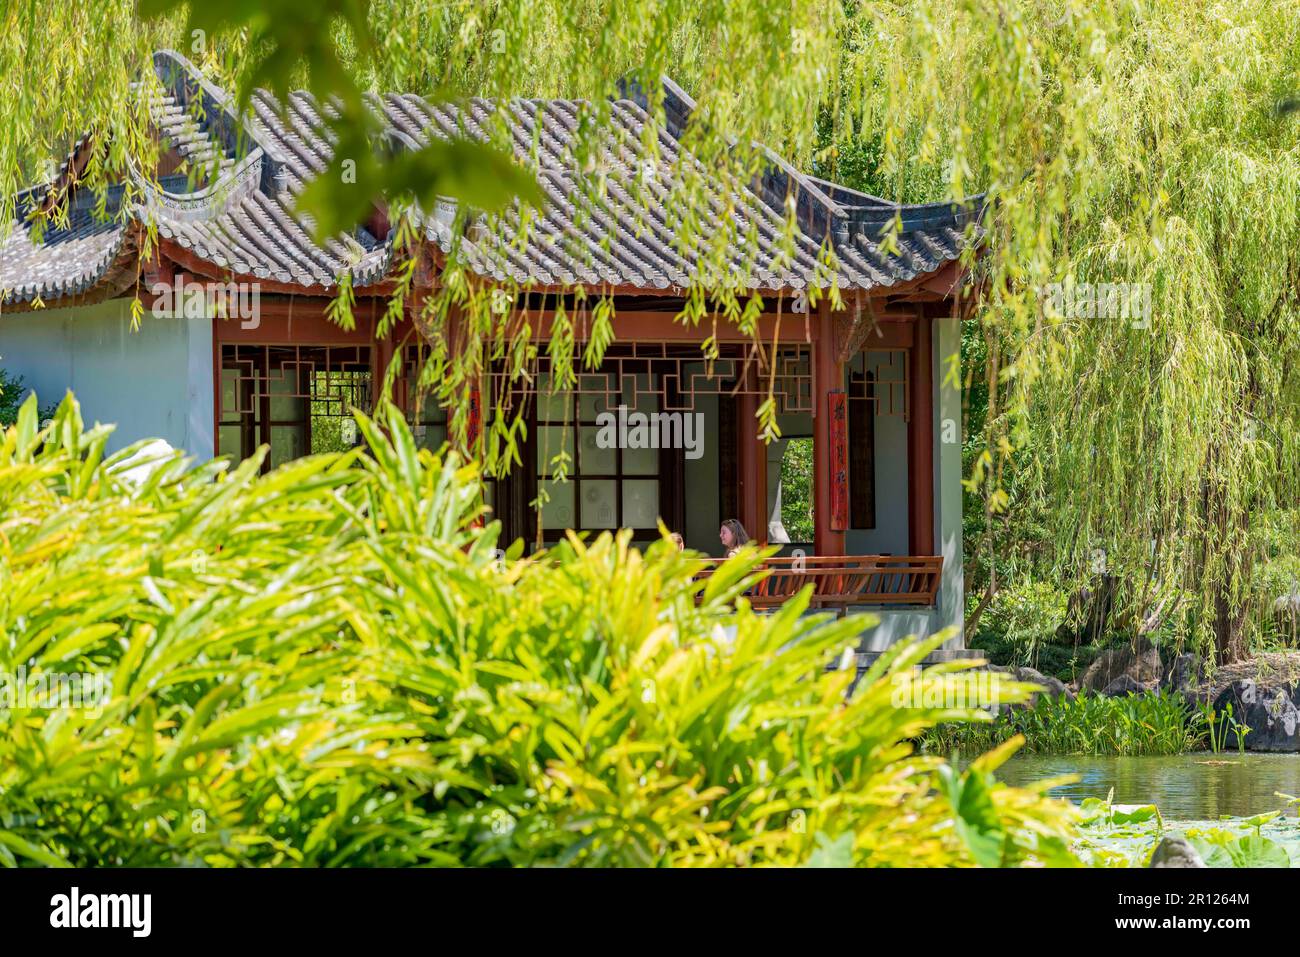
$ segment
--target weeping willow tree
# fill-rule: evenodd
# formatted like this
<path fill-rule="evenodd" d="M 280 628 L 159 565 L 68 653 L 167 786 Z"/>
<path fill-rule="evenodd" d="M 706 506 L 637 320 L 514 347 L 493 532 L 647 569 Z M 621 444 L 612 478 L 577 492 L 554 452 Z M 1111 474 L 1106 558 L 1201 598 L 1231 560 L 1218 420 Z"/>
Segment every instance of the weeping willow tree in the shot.
<path fill-rule="evenodd" d="M 209 2 L 190 9 L 169 2 L 27 0 L 8 5 L 0 37 L 0 197 L 8 211 L 19 188 L 47 176 L 72 144 L 89 131 L 99 148 L 82 178 L 91 189 L 119 180 L 128 162 L 149 169 L 149 115 L 131 91 L 156 47 L 179 48 L 230 90 L 302 86 L 339 98 L 338 142 L 365 136 L 364 91 L 410 90 L 431 98 L 561 96 L 586 100 L 576 163 L 596 157 L 609 130 L 608 97 L 629 76 L 649 92 L 651 116 L 663 119 L 659 75 L 670 74 L 698 100 L 684 137 L 694 161 L 678 171 L 666 202 L 679 241 L 698 265 L 681 322 L 722 316 L 752 327 L 762 300 L 734 285 L 725 252 L 737 238 L 731 216 L 704 203 L 706 184 L 747 181 L 767 160 L 751 143 L 762 141 L 798 165 L 865 183 L 895 201 L 932 201 L 986 191 L 990 200 L 968 313 L 982 340 L 982 365 L 947 373 L 987 388 L 983 449 L 966 477 L 989 526 L 1010 510 L 1047 515 L 1051 573 L 1077 584 L 1116 583 L 1116 625 L 1137 634 L 1163 627 L 1224 660 L 1244 654 L 1262 615 L 1254 572 L 1294 535 L 1297 452 L 1297 122 L 1275 108 L 1299 86 L 1300 20 L 1296 6 L 1254 0 L 1206 7 L 1173 0 L 1086 2 L 731 0 L 503 0 L 484 2 L 331 0 L 306 12 L 287 0 Z M 524 376 L 537 358 L 529 317 L 501 307 L 501 286 L 480 281 L 452 249 L 435 291 L 416 310 L 433 344 L 423 379 L 451 407 L 490 357 Z M 609 344 L 612 299 L 593 294 L 559 309 L 547 352 L 560 386 Z M 414 229 L 399 227 L 393 317 L 401 316 L 420 264 Z M 1095 308 L 1097 289 L 1136 292 L 1141 310 Z M 508 466 L 516 432 L 492 430 L 485 455 Z M 485 227 L 529 221 L 527 204 L 513 201 Z M 473 332 L 467 349 L 446 349 L 453 314 Z M 427 172 L 454 196 L 458 183 L 442 157 Z M 351 292 L 344 276 L 334 315 L 347 322 Z M 609 179 L 592 175 L 592 203 L 601 202 Z M 327 193 L 317 198 L 326 213 L 348 200 Z M 643 145 L 657 148 L 651 123 Z"/>
<path fill-rule="evenodd" d="M 1179 3 L 970 4 L 915 9 L 870 24 L 856 53 L 861 127 L 887 130 L 884 157 L 900 193 L 906 192 L 911 160 L 942 166 L 953 191 L 974 180 L 997 197 L 978 316 L 986 367 L 965 370 L 988 385 L 987 446 L 967 480 L 982 489 L 990 517 L 1011 506 L 1047 515 L 1053 569 L 1069 582 L 1116 584 L 1114 625 L 1133 635 L 1163 627 L 1224 661 L 1243 656 L 1268 605 L 1252 588 L 1253 571 L 1280 547 L 1295 553 L 1300 336 L 1297 270 L 1300 133 L 1277 107 L 1294 89 L 1300 27 L 1295 6 L 1251 2 L 1203 7 Z M 1121 284 L 1141 308 L 1098 307 L 1100 291 Z M 1008 497 L 1008 470 L 1016 471 L 1017 503 Z"/>

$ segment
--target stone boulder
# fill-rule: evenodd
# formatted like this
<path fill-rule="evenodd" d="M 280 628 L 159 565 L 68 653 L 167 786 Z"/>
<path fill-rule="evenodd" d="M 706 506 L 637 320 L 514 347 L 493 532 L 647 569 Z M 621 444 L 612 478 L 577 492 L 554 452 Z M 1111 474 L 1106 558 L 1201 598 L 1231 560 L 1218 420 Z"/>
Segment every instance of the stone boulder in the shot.
<path fill-rule="evenodd" d="M 1186 838 L 1180 835 L 1167 835 L 1153 851 L 1149 867 L 1154 868 L 1207 868 L 1206 864 L 1195 849 Z"/>
<path fill-rule="evenodd" d="M 1199 656 L 1192 653 L 1183 653 L 1174 657 L 1169 663 L 1160 682 L 1160 687 L 1165 690 L 1190 696 L 1201 683 L 1204 676 L 1203 662 Z"/>
<path fill-rule="evenodd" d="M 1274 612 L 1280 622 L 1294 624 L 1300 620 L 1300 591 L 1292 590 L 1292 591 L 1275 599 L 1272 606 Z"/>
<path fill-rule="evenodd" d="M 1065 683 L 1054 677 L 1046 676 L 1032 667 L 1020 667 L 1015 670 L 1015 678 L 1019 681 L 1040 685 L 1046 689 L 1045 694 L 1050 698 L 1059 698 L 1063 696 L 1073 699 L 1074 695 L 1070 692 Z M 1030 704 L 1038 698 L 1036 694 Z"/>
<path fill-rule="evenodd" d="M 1107 697 L 1116 697 L 1133 694 L 1141 694 L 1150 689 L 1146 686 L 1128 674 L 1121 674 L 1105 686 L 1099 693 Z"/>
<path fill-rule="evenodd" d="M 1237 736 L 1226 716 L 1227 705 L 1232 705 L 1232 720 L 1249 728 L 1244 738 L 1245 748 L 1251 751 L 1286 752 L 1300 752 L 1300 686 L 1282 683 L 1264 683 L 1249 678 L 1235 681 L 1226 687 L 1213 702 L 1224 749 L 1231 750 L 1237 748 Z"/>
<path fill-rule="evenodd" d="M 1164 672 L 1158 649 L 1148 644 L 1134 650 L 1128 647 L 1109 649 L 1101 653 L 1089 666 L 1080 680 L 1080 690 L 1101 692 L 1122 676 L 1128 676 L 1144 690 L 1155 688 L 1161 680 Z"/>

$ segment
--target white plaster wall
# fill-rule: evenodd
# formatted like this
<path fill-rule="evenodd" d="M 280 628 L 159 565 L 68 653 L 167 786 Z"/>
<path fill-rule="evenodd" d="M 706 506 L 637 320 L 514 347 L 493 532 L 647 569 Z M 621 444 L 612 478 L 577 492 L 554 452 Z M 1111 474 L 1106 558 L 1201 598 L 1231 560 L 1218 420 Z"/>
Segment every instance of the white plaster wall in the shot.
<path fill-rule="evenodd" d="M 161 438 L 201 460 L 214 455 L 213 430 L 214 405 L 211 319 L 156 318 L 146 312 L 137 331 L 130 328 L 130 300 L 114 300 L 91 306 L 0 314 L 0 366 L 23 377 L 28 388 L 36 391 L 41 405 L 58 403 L 69 388 L 76 394 L 86 424 L 111 423 L 117 427 L 108 444 L 110 453 L 144 438 Z"/>

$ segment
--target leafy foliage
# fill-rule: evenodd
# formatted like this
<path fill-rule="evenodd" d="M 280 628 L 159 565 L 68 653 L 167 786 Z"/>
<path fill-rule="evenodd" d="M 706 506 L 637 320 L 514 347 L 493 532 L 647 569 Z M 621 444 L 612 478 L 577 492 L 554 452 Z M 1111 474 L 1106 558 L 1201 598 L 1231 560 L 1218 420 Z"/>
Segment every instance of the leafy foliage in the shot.
<path fill-rule="evenodd" d="M 1007 709 L 989 723 L 939 726 L 926 740 L 927 749 L 941 753 L 953 752 L 978 753 L 1016 736 L 1023 736 L 1026 753 L 1112 755 L 1146 755 L 1179 754 L 1204 745 L 1205 727 L 1200 715 L 1188 706 L 1181 696 L 1161 691 L 1112 697 L 1083 693 L 1073 699 L 1042 694 L 1028 707 Z"/>
<path fill-rule="evenodd" d="M 1024 662 L 1033 664 L 1039 646 L 1052 640 L 1058 628 L 1065 622 L 1068 609 L 1068 597 L 1059 589 L 1046 582 L 1029 579 L 1000 589 L 986 612 L 988 628 L 1019 648 Z"/>
<path fill-rule="evenodd" d="M 814 540 L 813 453 L 813 442 L 809 438 L 791 437 L 784 440 L 779 474 L 781 493 L 781 519 L 791 543 L 810 543 Z"/>
<path fill-rule="evenodd" d="M 959 662 L 913 671 L 934 641 L 893 649 L 849 692 L 855 624 L 805 616 L 806 595 L 769 617 L 753 613 L 741 595 L 754 581 L 761 554 L 750 549 L 703 581 L 692 578 L 693 561 L 665 540 L 641 554 L 624 536 L 570 541 L 531 559 L 495 552 L 497 525 L 474 526 L 481 509 L 475 468 L 416 448 L 402 416 L 390 406 L 356 420 L 368 449 L 311 456 L 260 474 L 260 454 L 231 469 L 221 460 L 189 467 L 176 454 L 144 478 L 126 479 L 119 466 L 135 447 L 104 458 L 108 428 L 83 429 L 77 403 L 69 396 L 48 428 L 39 429 L 33 397 L 0 439 L 0 672 L 109 674 L 112 694 L 95 708 L 0 709 L 0 860 L 10 864 L 544 864 L 609 865 L 1069 863 L 1070 806 L 995 782 L 992 772 L 1012 748 L 1002 748 L 959 774 L 908 743 L 936 722 L 969 718 L 970 709 L 894 706 L 895 674 L 929 700 L 958 700 L 970 679 Z M 994 700 L 1023 701 L 1029 687 L 1002 680 Z"/>
<path fill-rule="evenodd" d="M 1162 838 L 1169 834 L 1179 834 L 1185 837 L 1207 866 L 1215 868 L 1260 867 L 1288 868 L 1293 866 L 1296 843 L 1295 827 L 1277 809 L 1244 818 L 1224 818 L 1214 826 L 1189 822 L 1167 823 L 1155 804 L 1132 805 L 1114 804 L 1113 793 L 1105 799 L 1087 798 L 1081 804 L 1081 835 L 1075 849 L 1090 866 L 1119 867 L 1146 867 Z M 1264 827 L 1271 824 L 1271 836 L 1264 836 Z"/>
<path fill-rule="evenodd" d="M 1120 2 L 1053 9 L 1020 3 L 994 11 L 978 3 L 957 3 L 952 16 L 897 32 L 914 46 L 902 65 L 875 43 L 866 55 L 915 94 L 891 98 L 894 125 L 919 131 L 920 152 L 900 147 L 897 159 L 929 155 L 949 166 L 953 183 L 971 177 L 1000 194 L 986 308 L 979 313 L 986 362 L 972 374 L 989 382 L 986 442 L 969 476 L 993 515 L 1009 505 L 1006 466 L 1023 447 L 1033 454 L 1017 478 L 1028 515 L 1046 517 L 1046 569 L 1084 585 L 1101 573 L 1119 577 L 1122 627 L 1134 627 L 1158 609 L 1178 622 L 1179 638 L 1235 658 L 1247 648 L 1249 583 L 1260 552 L 1249 532 L 1255 517 L 1295 498 L 1297 381 L 1293 373 L 1298 309 L 1292 266 L 1296 224 L 1297 127 L 1273 110 L 1294 79 L 1287 65 L 1300 41 L 1296 19 L 1272 4 L 1247 2 L 1231 8 Z M 1041 293 L 1052 283 L 1147 283 L 1153 300 L 1150 317 L 1061 315 Z M 1169 595 L 1182 607 L 1171 615 Z"/>
<path fill-rule="evenodd" d="M 1290 868 L 1292 864 L 1291 857 L 1285 847 L 1259 834 L 1236 835 L 1220 830 L 1213 830 L 1190 838 L 1190 842 L 1200 855 L 1208 867 L 1255 868 Z"/>
<path fill-rule="evenodd" d="M 0 427 L 12 425 L 16 422 L 19 409 L 28 391 L 24 378 L 19 375 L 15 375 L 0 367 Z M 52 418 L 57 406 L 49 405 L 40 408 L 38 414 L 41 421 Z"/>
<path fill-rule="evenodd" d="M 18 411 L 26 390 L 22 377 L 11 374 L 0 366 L 0 427 L 14 424 L 17 418 Z"/>

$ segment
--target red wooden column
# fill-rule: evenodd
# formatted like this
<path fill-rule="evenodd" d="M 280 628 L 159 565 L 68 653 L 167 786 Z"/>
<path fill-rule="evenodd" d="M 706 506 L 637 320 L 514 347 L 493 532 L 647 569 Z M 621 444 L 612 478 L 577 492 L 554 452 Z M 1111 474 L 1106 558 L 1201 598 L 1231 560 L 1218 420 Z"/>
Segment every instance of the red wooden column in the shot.
<path fill-rule="evenodd" d="M 813 324 L 814 340 L 813 344 L 814 486 L 814 549 L 817 556 L 845 554 L 845 537 L 843 529 L 835 529 L 833 518 L 832 483 L 835 472 L 835 450 L 834 446 L 831 393 L 843 389 L 843 365 L 838 361 L 833 320 L 829 300 L 819 302 L 816 320 Z"/>
<path fill-rule="evenodd" d="M 752 363 L 746 372 L 746 386 L 737 403 L 737 470 L 740 487 L 738 498 L 740 514 L 723 518 L 737 517 L 751 538 L 760 543 L 766 543 L 767 523 L 767 504 L 766 447 L 759 436 L 757 414 L 760 402 L 758 393 L 760 374 Z"/>
<path fill-rule="evenodd" d="M 390 365 L 397 356 L 394 332 L 390 329 L 386 335 L 375 339 L 372 350 L 371 393 L 372 411 L 376 408 L 383 393 L 384 382 Z M 405 409 L 404 400 L 400 392 L 401 384 L 399 380 L 395 380 L 391 399 L 401 407 Z M 397 374 L 400 378 L 401 372 L 400 367 Z"/>
<path fill-rule="evenodd" d="M 909 552 L 914 555 L 932 555 L 936 553 L 934 535 L 934 500 L 933 459 L 934 451 L 932 345 L 932 319 L 920 314 L 915 321 L 914 343 L 909 353 L 908 441 L 909 511 Z"/>
<path fill-rule="evenodd" d="M 465 458 L 474 458 L 479 452 L 479 440 L 483 430 L 482 387 L 485 370 L 481 369 L 478 377 L 469 383 L 463 399 L 466 408 L 467 418 L 464 443 L 458 449 Z M 448 328 L 452 353 L 462 357 L 472 346 L 471 336 L 477 336 L 458 307 L 449 317 Z"/>

